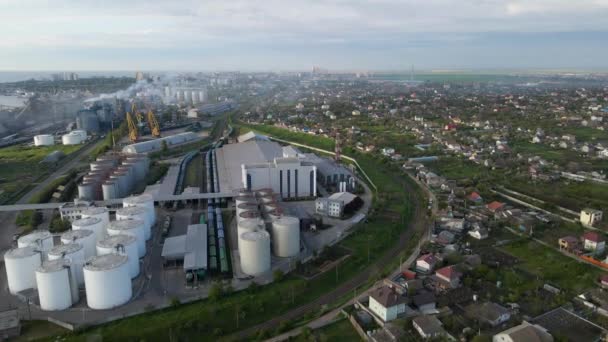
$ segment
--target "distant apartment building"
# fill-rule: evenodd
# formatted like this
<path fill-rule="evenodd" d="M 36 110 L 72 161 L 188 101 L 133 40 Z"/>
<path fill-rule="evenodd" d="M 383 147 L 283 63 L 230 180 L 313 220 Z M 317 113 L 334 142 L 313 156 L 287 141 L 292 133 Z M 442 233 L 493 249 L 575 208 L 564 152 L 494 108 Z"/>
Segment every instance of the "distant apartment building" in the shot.
<path fill-rule="evenodd" d="M 593 226 L 601 221 L 603 216 L 603 212 L 599 210 L 586 208 L 580 211 L 580 222 L 584 225 Z"/>

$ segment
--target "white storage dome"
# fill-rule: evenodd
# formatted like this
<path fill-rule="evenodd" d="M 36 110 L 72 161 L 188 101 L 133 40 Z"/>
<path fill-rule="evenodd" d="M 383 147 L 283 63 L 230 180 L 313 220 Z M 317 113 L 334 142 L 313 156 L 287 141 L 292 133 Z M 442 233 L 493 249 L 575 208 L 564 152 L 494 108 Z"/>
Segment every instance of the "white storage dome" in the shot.
<path fill-rule="evenodd" d="M 110 236 L 104 240 L 97 242 L 97 255 L 114 254 L 118 254 L 127 255 L 128 259 L 131 279 L 138 276 L 140 272 L 140 265 L 138 253 L 138 247 L 136 238 L 130 235 L 122 234 Z"/>
<path fill-rule="evenodd" d="M 57 260 L 47 261 L 40 267 L 36 271 L 36 279 L 38 291 L 38 295 L 41 309 L 47 311 L 51 311 L 64 310 L 70 307 L 74 303 L 78 301 L 78 291 L 75 278 L 72 273 L 69 260 L 58 259 Z"/>
<path fill-rule="evenodd" d="M 73 230 L 65 232 L 61 236 L 61 240 L 62 244 L 68 244 L 76 242 L 82 245 L 84 249 L 85 260 L 96 255 L 95 242 L 96 244 L 96 237 L 92 230 L 85 229 L 81 229 L 79 230 Z"/>
<path fill-rule="evenodd" d="M 90 230 L 94 232 L 96 241 L 104 239 L 106 235 L 106 228 L 103 223 L 103 219 L 96 217 L 84 217 L 86 218 L 79 219 L 72 222 L 72 230 L 80 230 L 85 229 Z"/>
<path fill-rule="evenodd" d="M 84 267 L 84 273 L 87 303 L 90 308 L 100 310 L 113 308 L 124 304 L 128 302 L 132 295 L 132 287 L 127 256 L 116 254 L 107 254 L 89 259 Z"/>
<path fill-rule="evenodd" d="M 289 216 L 284 216 L 272 222 L 272 237 L 273 251 L 276 256 L 283 257 L 289 257 L 298 256 L 300 249 L 300 223 L 298 218 Z"/>
<path fill-rule="evenodd" d="M 244 273 L 252 276 L 256 276 L 269 271 L 271 266 L 270 247 L 270 235 L 265 231 L 259 230 L 257 231 L 245 232 L 239 236 L 241 249 L 240 250 L 240 260 L 241 268 Z"/>
<path fill-rule="evenodd" d="M 42 255 L 35 247 L 30 246 L 8 250 L 4 255 L 5 266 L 6 270 L 8 287 L 11 294 L 16 294 L 21 291 L 32 288 L 36 288 L 35 270 L 42 264 Z"/>
<path fill-rule="evenodd" d="M 140 258 L 146 255 L 146 248 L 144 228 L 144 220 L 122 220 L 120 221 L 112 221 L 108 229 L 108 234 L 111 236 L 115 235 L 124 234 L 133 236 L 137 239 L 138 251 L 138 255 Z"/>
<path fill-rule="evenodd" d="M 48 259 L 53 260 L 62 259 L 69 260 L 74 273 L 74 276 L 79 286 L 84 285 L 83 267 L 85 260 L 85 251 L 83 245 L 79 243 L 74 242 L 72 243 L 58 245 L 52 248 L 48 253 Z"/>
<path fill-rule="evenodd" d="M 147 209 L 143 207 L 134 207 L 127 207 L 116 210 L 116 220 L 144 220 L 144 231 L 145 239 L 148 240 L 151 238 L 151 224 L 152 226 L 151 218 Z"/>

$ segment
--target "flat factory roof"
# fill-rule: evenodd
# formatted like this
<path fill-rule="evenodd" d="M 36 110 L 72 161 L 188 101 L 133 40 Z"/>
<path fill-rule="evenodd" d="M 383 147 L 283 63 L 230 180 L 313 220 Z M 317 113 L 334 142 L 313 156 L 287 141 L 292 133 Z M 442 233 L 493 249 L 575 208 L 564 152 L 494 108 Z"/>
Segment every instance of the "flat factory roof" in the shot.
<path fill-rule="evenodd" d="M 184 235 L 173 237 L 165 239 L 161 256 L 168 260 L 184 259 L 183 270 L 186 271 L 207 268 L 207 228 L 206 224 L 194 224 L 188 226 L 187 233 Z"/>

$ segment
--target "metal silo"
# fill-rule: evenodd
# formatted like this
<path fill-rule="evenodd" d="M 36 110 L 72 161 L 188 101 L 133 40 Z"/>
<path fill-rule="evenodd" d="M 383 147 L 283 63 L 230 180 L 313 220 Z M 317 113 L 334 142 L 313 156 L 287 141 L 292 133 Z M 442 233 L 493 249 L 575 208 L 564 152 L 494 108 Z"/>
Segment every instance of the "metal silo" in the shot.
<path fill-rule="evenodd" d="M 140 272 L 140 267 L 138 247 L 136 238 L 130 235 L 122 234 L 110 236 L 104 240 L 97 242 L 97 255 L 114 254 L 119 254 L 126 255 L 128 258 L 129 269 L 131 278 L 134 278 L 138 276 Z"/>
<path fill-rule="evenodd" d="M 110 180 L 108 180 L 102 184 L 102 188 L 103 198 L 105 200 L 120 198 L 119 195 L 119 187 L 116 181 Z"/>
<path fill-rule="evenodd" d="M 283 212 L 279 209 L 275 209 L 275 210 L 268 211 L 267 214 L 268 218 L 272 221 L 276 220 L 283 216 Z"/>
<path fill-rule="evenodd" d="M 100 310 L 113 308 L 124 304 L 130 300 L 132 295 L 132 287 L 128 261 L 128 257 L 124 255 L 114 254 L 107 254 L 89 259 L 84 267 L 84 274 L 87 303 L 90 308 Z"/>
<path fill-rule="evenodd" d="M 245 220 L 256 219 L 260 219 L 260 213 L 257 211 L 242 211 L 237 217 L 237 223 L 239 223 Z"/>
<path fill-rule="evenodd" d="M 239 250 L 240 258 L 240 263 L 242 271 L 247 275 L 256 276 L 269 271 L 271 267 L 270 246 L 270 237 L 267 231 L 261 230 L 246 232 L 240 235 L 239 237 L 241 249 Z"/>
<path fill-rule="evenodd" d="M 290 216 L 282 216 L 282 217 L 272 222 L 272 237 L 273 251 L 276 256 L 283 257 L 289 257 L 298 256 L 300 249 L 300 222 L 298 218 Z"/>
<path fill-rule="evenodd" d="M 82 244 L 75 242 L 66 244 L 58 245 L 52 248 L 48 253 L 48 259 L 51 260 L 63 259 L 71 261 L 71 266 L 73 270 L 74 276 L 79 286 L 84 285 L 84 278 L 82 269 L 85 261 L 85 252 L 84 247 Z"/>
<path fill-rule="evenodd" d="M 257 212 L 259 209 L 258 205 L 255 203 L 242 203 L 237 205 L 236 210 L 237 217 L 238 217 L 242 214 L 241 213 L 250 211 Z"/>
<path fill-rule="evenodd" d="M 258 219 L 254 219 L 250 220 L 244 220 L 237 224 L 237 236 L 240 237 L 243 233 L 253 231 L 259 230 L 263 230 L 264 228 L 263 223 Z M 241 238 L 237 239 L 238 247 L 239 251 L 241 248 L 240 246 Z"/>
<path fill-rule="evenodd" d="M 255 197 L 253 196 L 248 196 L 246 195 L 244 196 L 241 195 L 235 198 L 235 204 L 238 209 L 238 207 L 239 205 L 244 204 L 251 204 L 256 205 L 257 203 L 257 201 Z"/>
<path fill-rule="evenodd" d="M 20 237 L 17 242 L 19 248 L 30 246 L 34 247 L 41 251 L 44 259 L 45 259 L 48 252 L 54 245 L 53 237 L 49 231 L 43 230 L 35 231 L 29 234 Z"/>
<path fill-rule="evenodd" d="M 95 184 L 93 183 L 83 183 L 78 185 L 78 198 L 84 200 L 95 200 Z"/>
<path fill-rule="evenodd" d="M 151 219 L 152 225 L 154 225 L 156 221 L 156 218 L 154 204 L 154 197 L 149 194 L 145 193 L 140 195 L 126 198 L 123 199 L 123 207 L 141 206 L 147 209 Z"/>
<path fill-rule="evenodd" d="M 73 230 L 65 232 L 61 236 L 61 242 L 64 244 L 74 243 L 78 243 L 82 245 L 84 249 L 85 260 L 91 257 L 96 255 L 95 242 L 96 244 L 96 236 L 94 232 L 85 228 L 80 230 Z"/>
<path fill-rule="evenodd" d="M 35 270 L 42 264 L 42 253 L 35 247 L 29 246 L 27 247 L 11 249 L 4 254 L 4 259 L 7 276 L 7 280 L 9 292 L 14 295 L 26 289 L 36 288 Z"/>
<path fill-rule="evenodd" d="M 148 212 L 145 208 L 141 207 L 128 207 L 124 208 L 116 210 L 116 220 L 140 220 L 144 221 L 144 235 L 146 240 L 149 240 L 151 237 L 151 226 L 152 226 Z"/>
<path fill-rule="evenodd" d="M 106 228 L 103 223 L 103 219 L 96 217 L 84 217 L 84 218 L 76 220 L 72 222 L 72 230 L 78 230 L 85 229 L 93 231 L 95 234 L 96 241 L 104 239 L 106 235 Z"/>
<path fill-rule="evenodd" d="M 145 256 L 146 252 L 146 248 L 144 226 L 145 224 L 143 220 L 121 220 L 119 221 L 112 221 L 109 226 L 107 230 L 109 235 L 112 236 L 116 235 L 123 234 L 134 236 L 137 240 L 138 250 L 138 255 L 140 258 Z"/>
<path fill-rule="evenodd" d="M 74 274 L 73 274 L 70 260 L 59 259 L 45 262 L 35 272 L 39 300 L 41 310 L 50 311 L 64 310 L 70 307 L 74 303 L 78 301 L 78 288 Z"/>
<path fill-rule="evenodd" d="M 99 218 L 102 220 L 102 224 L 106 229 L 109 224 L 110 221 L 109 212 L 108 208 L 104 207 L 90 207 L 82 212 L 82 216 L 83 218 L 90 217 L 94 217 Z"/>
<path fill-rule="evenodd" d="M 52 135 L 46 134 L 40 134 L 42 135 L 38 135 L 34 136 L 34 145 L 37 146 L 50 146 L 54 145 L 54 138 Z"/>

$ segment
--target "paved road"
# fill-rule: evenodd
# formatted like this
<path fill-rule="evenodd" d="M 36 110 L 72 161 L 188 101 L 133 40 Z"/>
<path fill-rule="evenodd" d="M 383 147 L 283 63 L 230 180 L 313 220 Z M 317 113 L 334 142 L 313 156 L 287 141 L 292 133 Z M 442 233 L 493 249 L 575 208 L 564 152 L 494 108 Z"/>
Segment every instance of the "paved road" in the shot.
<path fill-rule="evenodd" d="M 233 334 L 231 337 L 237 340 L 244 340 L 255 333 L 259 330 L 271 330 L 278 326 L 281 322 L 288 321 L 293 321 L 308 312 L 324 305 L 333 303 L 336 299 L 348 294 L 353 293 L 356 288 L 365 284 L 376 269 L 381 268 L 385 265 L 398 258 L 402 250 L 407 247 L 409 241 L 415 232 L 423 232 L 428 226 L 428 219 L 426 215 L 426 203 L 422 204 L 417 198 L 410 198 L 410 202 L 414 205 L 414 214 L 408 226 L 400 236 L 398 243 L 385 252 L 377 261 L 369 266 L 364 270 L 342 284 L 335 289 L 328 292 L 312 301 L 265 322 Z M 406 193 L 412 194 L 417 186 L 409 182 L 404 184 Z M 396 184 L 401 183 L 397 179 Z"/>

